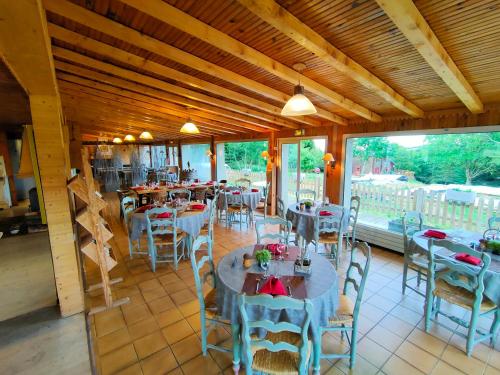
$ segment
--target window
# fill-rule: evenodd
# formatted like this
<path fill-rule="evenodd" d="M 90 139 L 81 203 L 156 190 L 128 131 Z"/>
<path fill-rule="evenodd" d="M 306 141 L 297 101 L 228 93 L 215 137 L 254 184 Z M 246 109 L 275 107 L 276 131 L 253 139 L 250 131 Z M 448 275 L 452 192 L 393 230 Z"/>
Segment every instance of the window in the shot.
<path fill-rule="evenodd" d="M 266 180 L 266 162 L 261 155 L 263 151 L 268 150 L 268 141 L 250 141 L 248 142 L 236 142 L 218 143 L 216 148 L 217 162 L 217 180 L 225 179 L 231 182 L 241 178 L 246 178 L 251 180 L 253 184 L 265 186 Z"/>
<path fill-rule="evenodd" d="M 151 145 L 152 155 L 152 165 L 154 169 L 163 169 L 166 165 L 166 146 L 164 145 L 153 145 L 152 147 Z"/>
<path fill-rule="evenodd" d="M 186 144 L 181 146 L 182 156 L 182 169 L 192 169 L 196 170 L 197 178 L 203 181 L 211 180 L 211 172 L 210 159 L 206 151 L 210 149 L 210 144 Z"/>

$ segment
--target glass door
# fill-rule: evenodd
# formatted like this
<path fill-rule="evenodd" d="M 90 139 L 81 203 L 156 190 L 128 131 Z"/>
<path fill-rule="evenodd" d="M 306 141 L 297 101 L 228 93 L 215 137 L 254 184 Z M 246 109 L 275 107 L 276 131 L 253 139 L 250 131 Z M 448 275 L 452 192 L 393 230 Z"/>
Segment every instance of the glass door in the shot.
<path fill-rule="evenodd" d="M 309 138 L 305 139 L 284 139 L 279 141 L 279 153 L 280 157 L 279 168 L 279 195 L 286 206 L 296 201 L 296 192 L 300 189 L 307 189 L 315 191 L 317 200 L 322 200 L 324 195 L 324 163 L 322 159 L 326 149 L 326 138 Z"/>

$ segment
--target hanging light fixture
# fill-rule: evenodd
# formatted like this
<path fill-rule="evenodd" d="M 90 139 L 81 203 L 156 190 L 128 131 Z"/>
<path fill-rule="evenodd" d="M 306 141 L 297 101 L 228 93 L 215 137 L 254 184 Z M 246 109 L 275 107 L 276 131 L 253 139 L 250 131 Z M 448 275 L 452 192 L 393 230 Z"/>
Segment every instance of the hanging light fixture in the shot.
<path fill-rule="evenodd" d="M 136 140 L 134 136 L 130 134 L 127 134 L 124 138 L 125 141 L 130 142 L 134 142 Z"/>
<path fill-rule="evenodd" d="M 295 116 L 308 115 L 318 113 L 315 107 L 312 103 L 304 94 L 304 87 L 300 83 L 300 79 L 299 84 L 294 87 L 294 94 L 287 102 L 281 111 L 281 115 L 286 116 Z M 301 63 L 293 64 L 293 68 L 300 73 L 306 68 L 305 64 Z"/>
<path fill-rule="evenodd" d="M 199 134 L 200 132 L 196 125 L 189 120 L 181 127 L 180 131 L 181 133 L 190 134 Z"/>
<path fill-rule="evenodd" d="M 119 137 L 115 137 L 112 142 L 115 144 L 119 144 L 123 143 L 122 139 Z"/>
<path fill-rule="evenodd" d="M 153 137 L 151 133 L 147 131 L 143 131 L 140 135 L 139 138 L 143 140 L 153 140 Z"/>

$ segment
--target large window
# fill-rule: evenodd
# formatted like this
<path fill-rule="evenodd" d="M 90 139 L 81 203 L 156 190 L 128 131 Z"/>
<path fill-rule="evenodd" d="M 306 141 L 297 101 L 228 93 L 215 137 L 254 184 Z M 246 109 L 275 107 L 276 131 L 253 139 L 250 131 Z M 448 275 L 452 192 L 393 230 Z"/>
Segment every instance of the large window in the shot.
<path fill-rule="evenodd" d="M 210 149 L 210 144 L 186 144 L 181 146 L 182 158 L 182 169 L 192 169 L 196 170 L 196 174 L 199 179 L 203 181 L 211 180 L 211 174 L 210 159 L 206 151 Z"/>
<path fill-rule="evenodd" d="M 500 156 L 499 152 L 500 132 L 484 133 L 447 134 L 352 138 L 348 140 L 346 150 L 345 201 L 353 195 L 361 196 L 361 202 L 358 223 L 363 225 L 393 232 L 401 232 L 401 218 L 406 211 L 415 210 L 423 212 L 425 225 L 440 228 L 459 228 L 482 233 L 487 227 L 487 219 L 492 216 L 499 215 L 500 201 Z"/>
<path fill-rule="evenodd" d="M 166 146 L 164 145 L 153 145 L 152 147 L 151 145 L 152 155 L 152 165 L 154 169 L 163 169 L 166 165 Z"/>
<path fill-rule="evenodd" d="M 224 179 L 233 182 L 240 178 L 245 178 L 249 179 L 255 184 L 264 186 L 266 182 L 266 162 L 261 155 L 263 151 L 268 150 L 268 141 L 249 141 L 247 142 L 238 142 L 218 143 L 216 151 L 217 159 L 217 180 Z"/>

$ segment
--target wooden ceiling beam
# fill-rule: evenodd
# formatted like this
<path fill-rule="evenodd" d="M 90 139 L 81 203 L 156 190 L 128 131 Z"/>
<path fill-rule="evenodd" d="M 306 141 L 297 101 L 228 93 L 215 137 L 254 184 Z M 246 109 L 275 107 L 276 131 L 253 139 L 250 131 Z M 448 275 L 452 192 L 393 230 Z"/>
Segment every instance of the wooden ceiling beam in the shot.
<path fill-rule="evenodd" d="M 337 70 L 345 74 L 375 93 L 394 106 L 404 112 L 414 117 L 420 118 L 424 116 L 424 112 L 414 104 L 405 98 L 380 79 L 332 45 L 328 41 L 289 12 L 278 4 L 273 0 L 237 0 L 243 5 L 259 17 L 279 31 L 314 54 L 328 64 Z"/>
<path fill-rule="evenodd" d="M 432 68 L 467 107 L 473 113 L 482 113 L 484 109 L 483 104 L 478 96 L 470 84 L 456 65 L 436 36 L 433 31 L 412 0 L 376 0 L 378 4 L 417 50 Z"/>
<path fill-rule="evenodd" d="M 56 69 L 71 73 L 71 75 L 67 74 L 63 76 L 66 81 L 70 81 L 79 85 L 107 92 L 115 95 L 119 95 L 123 97 L 148 104 L 153 104 L 158 107 L 169 111 L 169 113 L 186 118 L 192 116 L 203 118 L 199 121 L 213 120 L 224 124 L 224 127 L 242 132 L 254 131 L 263 132 L 269 131 L 268 129 L 252 125 L 242 120 L 236 121 L 202 111 L 185 107 L 180 105 L 161 100 L 131 91 L 127 88 L 125 89 L 111 85 L 106 81 L 108 77 L 101 77 L 102 81 L 95 81 L 85 78 L 78 77 L 77 75 L 99 80 L 101 74 L 90 70 L 62 62 L 56 61 L 55 63 Z M 145 93 L 142 90 L 137 92 Z M 65 73 L 59 73 L 60 76 Z"/>
<path fill-rule="evenodd" d="M 281 109 L 264 102 L 225 88 L 202 80 L 160 64 L 141 57 L 104 43 L 97 41 L 49 22 L 49 32 L 51 36 L 66 43 L 85 49 L 106 57 L 159 75 L 207 92 L 258 108 L 262 110 L 271 111 L 275 114 L 279 114 Z M 269 115 L 263 115 L 269 121 L 278 125 L 294 129 L 298 129 L 299 125 L 291 120 Z"/>
<path fill-rule="evenodd" d="M 85 71 L 84 75 L 101 82 L 109 83 L 115 86 L 142 93 L 163 100 L 192 108 L 196 108 L 204 111 L 239 121 L 253 124 L 268 129 L 278 131 L 282 128 L 267 122 L 266 116 L 249 108 L 234 104 L 174 85 L 161 80 L 91 58 L 75 52 L 55 46 L 53 46 L 53 52 L 56 57 L 76 63 L 91 67 L 100 71 L 107 73 L 106 75 L 88 69 L 75 66 L 64 65 L 56 63 L 59 69 L 80 75 Z M 111 74 L 119 78 L 115 78 L 107 74 Z"/>
<path fill-rule="evenodd" d="M 139 0 L 119 0 L 122 2 L 142 12 L 220 49 L 269 72 L 295 85 L 297 84 L 299 79 L 302 85 L 309 91 L 355 114 L 371 121 L 378 122 L 383 121 L 380 115 L 307 77 L 282 64 L 257 50 L 242 43 L 236 39 L 204 23 L 171 5 L 161 0 L 150 0 L 146 2 Z"/>
<path fill-rule="evenodd" d="M 171 60 L 241 87 L 265 97 L 284 103 L 288 100 L 289 95 L 215 64 L 200 58 L 168 44 L 144 34 L 136 30 L 109 19 L 66 0 L 44 0 L 45 9 L 54 13 L 123 41 Z M 328 111 L 318 108 L 318 116 L 330 121 L 336 122 L 336 116 Z M 321 125 L 309 117 L 300 117 L 295 120 L 304 124 L 317 126 Z"/>

